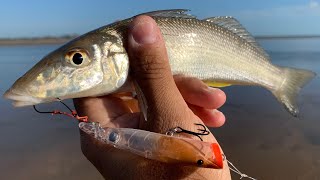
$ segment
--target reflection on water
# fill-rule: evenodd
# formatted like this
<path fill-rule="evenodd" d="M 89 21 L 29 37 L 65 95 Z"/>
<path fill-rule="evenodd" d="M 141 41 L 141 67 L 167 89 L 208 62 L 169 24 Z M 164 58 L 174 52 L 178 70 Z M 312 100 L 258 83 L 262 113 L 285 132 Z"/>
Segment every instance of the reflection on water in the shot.
<path fill-rule="evenodd" d="M 228 158 L 242 171 L 251 176 L 261 179 L 317 179 L 320 175 L 320 122 L 319 118 L 320 96 L 319 90 L 320 84 L 319 75 L 313 81 L 304 88 L 298 99 L 301 113 L 299 119 L 290 116 L 267 90 L 256 87 L 230 87 L 224 89 L 227 94 L 228 100 L 222 111 L 226 114 L 227 123 L 221 128 L 211 130 L 220 142 Z M 100 175 L 84 158 L 80 150 L 77 123 L 65 117 L 51 117 L 37 114 L 30 108 L 13 109 L 9 102 L 0 98 L 0 151 L 1 155 L 0 168 L 0 179 L 101 179 Z M 309 69 L 320 75 L 320 39 L 314 40 L 267 40 L 260 42 L 269 52 L 274 63 L 283 66 L 288 66 Z M 44 55 L 58 46 L 34 46 L 0 47 L 0 94 L 10 87 L 13 82 L 31 67 Z M 56 109 L 59 104 L 48 104 L 40 107 L 46 109 Z M 234 175 L 234 179 L 240 178 Z"/>
<path fill-rule="evenodd" d="M 0 165 L 0 179 L 67 179 L 102 179 L 101 175 L 95 169 L 85 158 L 82 154 L 80 148 L 77 124 L 74 120 L 65 117 L 45 115 L 35 113 L 32 108 L 28 107 L 15 109 L 11 105 L 7 100 L 0 98 L 0 152 L 1 156 Z M 47 45 L 49 46 L 36 46 L 0 47 L 0 93 L 1 95 L 10 87 L 13 82 L 29 69 L 43 56 L 59 46 Z M 39 106 L 42 110 L 62 109 L 61 104 L 53 104 Z"/>
<path fill-rule="evenodd" d="M 302 39 L 304 38 L 300 39 L 267 39 L 259 41 L 262 46 L 268 51 L 279 52 L 290 52 L 290 53 L 294 52 L 301 53 L 316 52 L 320 52 L 320 38 L 310 38 Z"/>
<path fill-rule="evenodd" d="M 319 110 L 320 104 L 320 79 L 317 75 L 314 80 L 303 89 L 298 99 L 298 103 L 300 108 L 300 118 L 293 118 L 275 99 L 270 92 L 264 89 L 256 87 L 232 87 L 224 89 L 228 96 L 227 104 L 221 109 L 227 115 L 227 123 L 221 128 L 213 129 L 214 134 L 220 142 L 228 158 L 244 172 L 249 175 L 261 179 L 320 179 L 320 114 Z M 260 43 L 268 50 L 274 64 L 293 67 L 308 69 L 320 74 L 320 39 L 315 40 L 268 40 Z M 234 179 L 239 178 L 234 175 Z"/>

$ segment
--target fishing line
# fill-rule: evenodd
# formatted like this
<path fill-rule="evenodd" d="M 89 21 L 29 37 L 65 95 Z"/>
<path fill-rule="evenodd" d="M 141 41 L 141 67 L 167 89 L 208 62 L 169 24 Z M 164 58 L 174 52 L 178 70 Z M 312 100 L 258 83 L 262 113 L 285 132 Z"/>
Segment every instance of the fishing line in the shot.
<path fill-rule="evenodd" d="M 204 140 L 199 136 L 203 135 L 207 135 L 210 134 L 210 130 L 209 132 L 206 127 L 202 124 L 194 124 L 202 127 L 202 129 L 196 129 L 201 132 L 195 132 L 183 129 L 184 128 L 179 127 L 179 126 L 168 130 L 166 133 L 166 135 L 173 136 L 175 132 L 176 133 L 185 133 L 190 134 L 196 136 L 202 141 Z M 239 175 L 240 175 L 240 179 L 245 178 L 251 179 L 254 180 L 258 180 L 245 174 L 240 171 L 233 163 L 228 160 L 224 154 L 222 154 L 223 158 L 224 161 L 225 159 L 230 166 L 229 167 L 230 170 Z"/>
<path fill-rule="evenodd" d="M 48 114 L 57 115 L 57 114 L 64 115 L 77 119 L 78 121 L 87 122 L 88 122 L 88 116 L 78 116 L 77 112 L 76 111 L 71 109 L 68 105 L 61 101 L 61 99 L 57 98 L 57 100 L 67 108 L 71 113 L 69 113 L 57 110 L 49 111 L 41 111 L 37 109 L 35 105 L 33 105 L 34 110 L 38 113 L 44 114 Z"/>
<path fill-rule="evenodd" d="M 72 110 L 68 105 L 61 101 L 61 99 L 57 98 L 59 102 L 65 106 L 71 113 L 63 112 L 58 110 L 50 111 L 41 111 L 37 109 L 35 105 L 33 105 L 34 110 L 38 113 L 45 114 L 50 114 L 55 115 L 59 114 L 64 115 L 77 119 L 78 121 L 87 122 L 88 122 L 88 117 L 86 116 L 80 117 L 75 110 Z M 183 133 L 190 134 L 196 136 L 202 141 L 204 140 L 200 137 L 203 135 L 208 135 L 211 133 L 207 129 L 203 124 L 199 124 L 195 123 L 195 124 L 203 128 L 201 129 L 196 129 L 201 132 L 195 132 L 184 129 L 178 126 L 178 127 L 173 128 L 166 132 L 166 135 L 170 135 L 171 136 L 175 133 Z M 256 179 L 245 174 L 240 171 L 233 163 L 228 160 L 224 154 L 222 154 L 223 158 L 223 160 L 226 160 L 229 165 L 229 169 L 235 173 L 240 175 L 240 179 L 245 178 L 256 180 Z"/>
<path fill-rule="evenodd" d="M 57 98 L 61 104 L 62 103 L 72 114 L 74 111 L 72 109 L 63 102 L 62 101 L 60 98 Z"/>
<path fill-rule="evenodd" d="M 258 180 L 254 178 L 247 175 L 243 173 L 237 168 L 236 167 L 235 165 L 228 160 L 224 154 L 222 154 L 223 157 L 227 162 L 230 166 L 229 165 L 229 169 L 235 173 L 240 175 L 240 179 L 245 178 L 251 179 L 254 180 Z"/>

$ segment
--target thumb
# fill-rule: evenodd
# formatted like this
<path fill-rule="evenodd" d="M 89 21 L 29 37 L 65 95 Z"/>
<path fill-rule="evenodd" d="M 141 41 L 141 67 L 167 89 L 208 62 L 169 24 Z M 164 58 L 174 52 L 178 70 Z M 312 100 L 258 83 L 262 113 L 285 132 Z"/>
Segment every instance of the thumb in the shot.
<path fill-rule="evenodd" d="M 133 21 L 128 32 L 128 53 L 131 67 L 131 76 L 138 84 L 145 97 L 146 102 L 148 106 L 147 113 L 147 121 L 141 121 L 140 128 L 155 132 L 164 133 L 170 129 L 178 126 L 191 131 L 198 132 L 198 128 L 194 123 L 203 123 L 189 108 L 178 89 L 173 78 L 166 49 L 164 40 L 160 31 L 155 21 L 151 17 L 145 16 L 138 16 Z M 211 169 L 197 169 L 197 173 L 206 177 L 230 177 L 227 162 L 224 160 L 224 167 L 223 171 L 214 171 Z M 175 174 L 187 174 L 195 172 L 182 166 L 177 166 L 175 172 L 171 172 L 170 175 Z M 217 142 L 212 134 L 202 137 L 204 141 L 213 142 Z M 182 169 L 187 170 L 182 173 L 177 171 Z M 161 169 L 161 165 L 157 167 Z M 193 136 L 192 138 L 197 138 Z"/>
<path fill-rule="evenodd" d="M 147 129 L 153 131 L 162 133 L 173 127 L 180 126 L 182 127 L 185 119 L 190 119 L 191 112 L 188 107 L 175 84 L 171 71 L 164 41 L 159 28 L 156 23 L 151 17 L 145 16 L 138 16 L 133 21 L 129 30 L 128 39 L 128 51 L 131 67 L 131 76 L 138 84 L 146 100 L 148 106 L 147 115 L 148 119 L 141 128 Z"/>

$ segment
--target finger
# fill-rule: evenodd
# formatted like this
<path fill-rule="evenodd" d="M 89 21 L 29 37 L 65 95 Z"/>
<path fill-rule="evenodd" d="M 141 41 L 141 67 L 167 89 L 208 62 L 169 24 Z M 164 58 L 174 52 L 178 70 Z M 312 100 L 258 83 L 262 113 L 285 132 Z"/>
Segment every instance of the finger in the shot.
<path fill-rule="evenodd" d="M 147 111 L 148 117 L 147 125 L 143 128 L 158 132 L 163 132 L 175 126 L 182 126 L 181 123 L 185 123 L 190 124 L 190 122 L 184 122 L 183 119 L 190 119 L 190 110 L 184 100 L 175 84 L 171 71 L 165 46 L 160 30 L 153 19 L 147 16 L 138 16 L 133 20 L 128 36 L 128 51 L 131 67 L 132 78 L 136 80 L 147 101 L 148 107 Z"/>
<path fill-rule="evenodd" d="M 223 113 L 218 110 L 214 109 L 207 109 L 197 106 L 190 104 L 189 103 L 189 107 L 193 112 L 196 115 L 203 121 L 206 126 L 214 127 L 218 127 L 222 126 L 225 122 L 225 117 Z"/>
<path fill-rule="evenodd" d="M 216 109 L 222 106 L 226 101 L 226 97 L 225 93 L 221 90 L 216 88 L 208 87 L 205 83 L 200 80 L 196 78 L 182 76 L 180 75 L 174 77 L 175 81 L 176 84 L 185 101 L 191 104 L 208 109 Z"/>
<path fill-rule="evenodd" d="M 88 116 L 89 120 L 90 121 L 94 122 L 98 122 L 103 126 L 110 125 L 111 120 L 114 120 L 119 117 L 126 113 L 132 112 L 132 111 L 124 102 L 124 101 L 119 98 L 110 96 L 104 96 L 102 97 L 90 97 L 74 99 L 74 104 L 78 114 L 81 116 Z M 111 123 L 111 126 L 117 126 L 116 124 L 112 125 Z M 117 121 L 112 121 L 115 122 Z"/>

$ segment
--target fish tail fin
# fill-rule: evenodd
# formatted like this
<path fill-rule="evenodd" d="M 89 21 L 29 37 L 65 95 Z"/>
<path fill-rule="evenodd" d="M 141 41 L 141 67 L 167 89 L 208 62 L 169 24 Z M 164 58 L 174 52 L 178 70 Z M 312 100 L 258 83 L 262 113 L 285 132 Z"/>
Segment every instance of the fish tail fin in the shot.
<path fill-rule="evenodd" d="M 272 90 L 272 92 L 276 97 L 285 107 L 292 115 L 296 117 L 299 115 L 299 111 L 297 106 L 296 101 L 297 96 L 302 88 L 304 86 L 316 76 L 316 73 L 306 70 L 291 68 L 286 68 L 284 67 L 282 68 L 285 73 L 283 81 L 281 85 L 278 89 L 274 90 Z"/>

